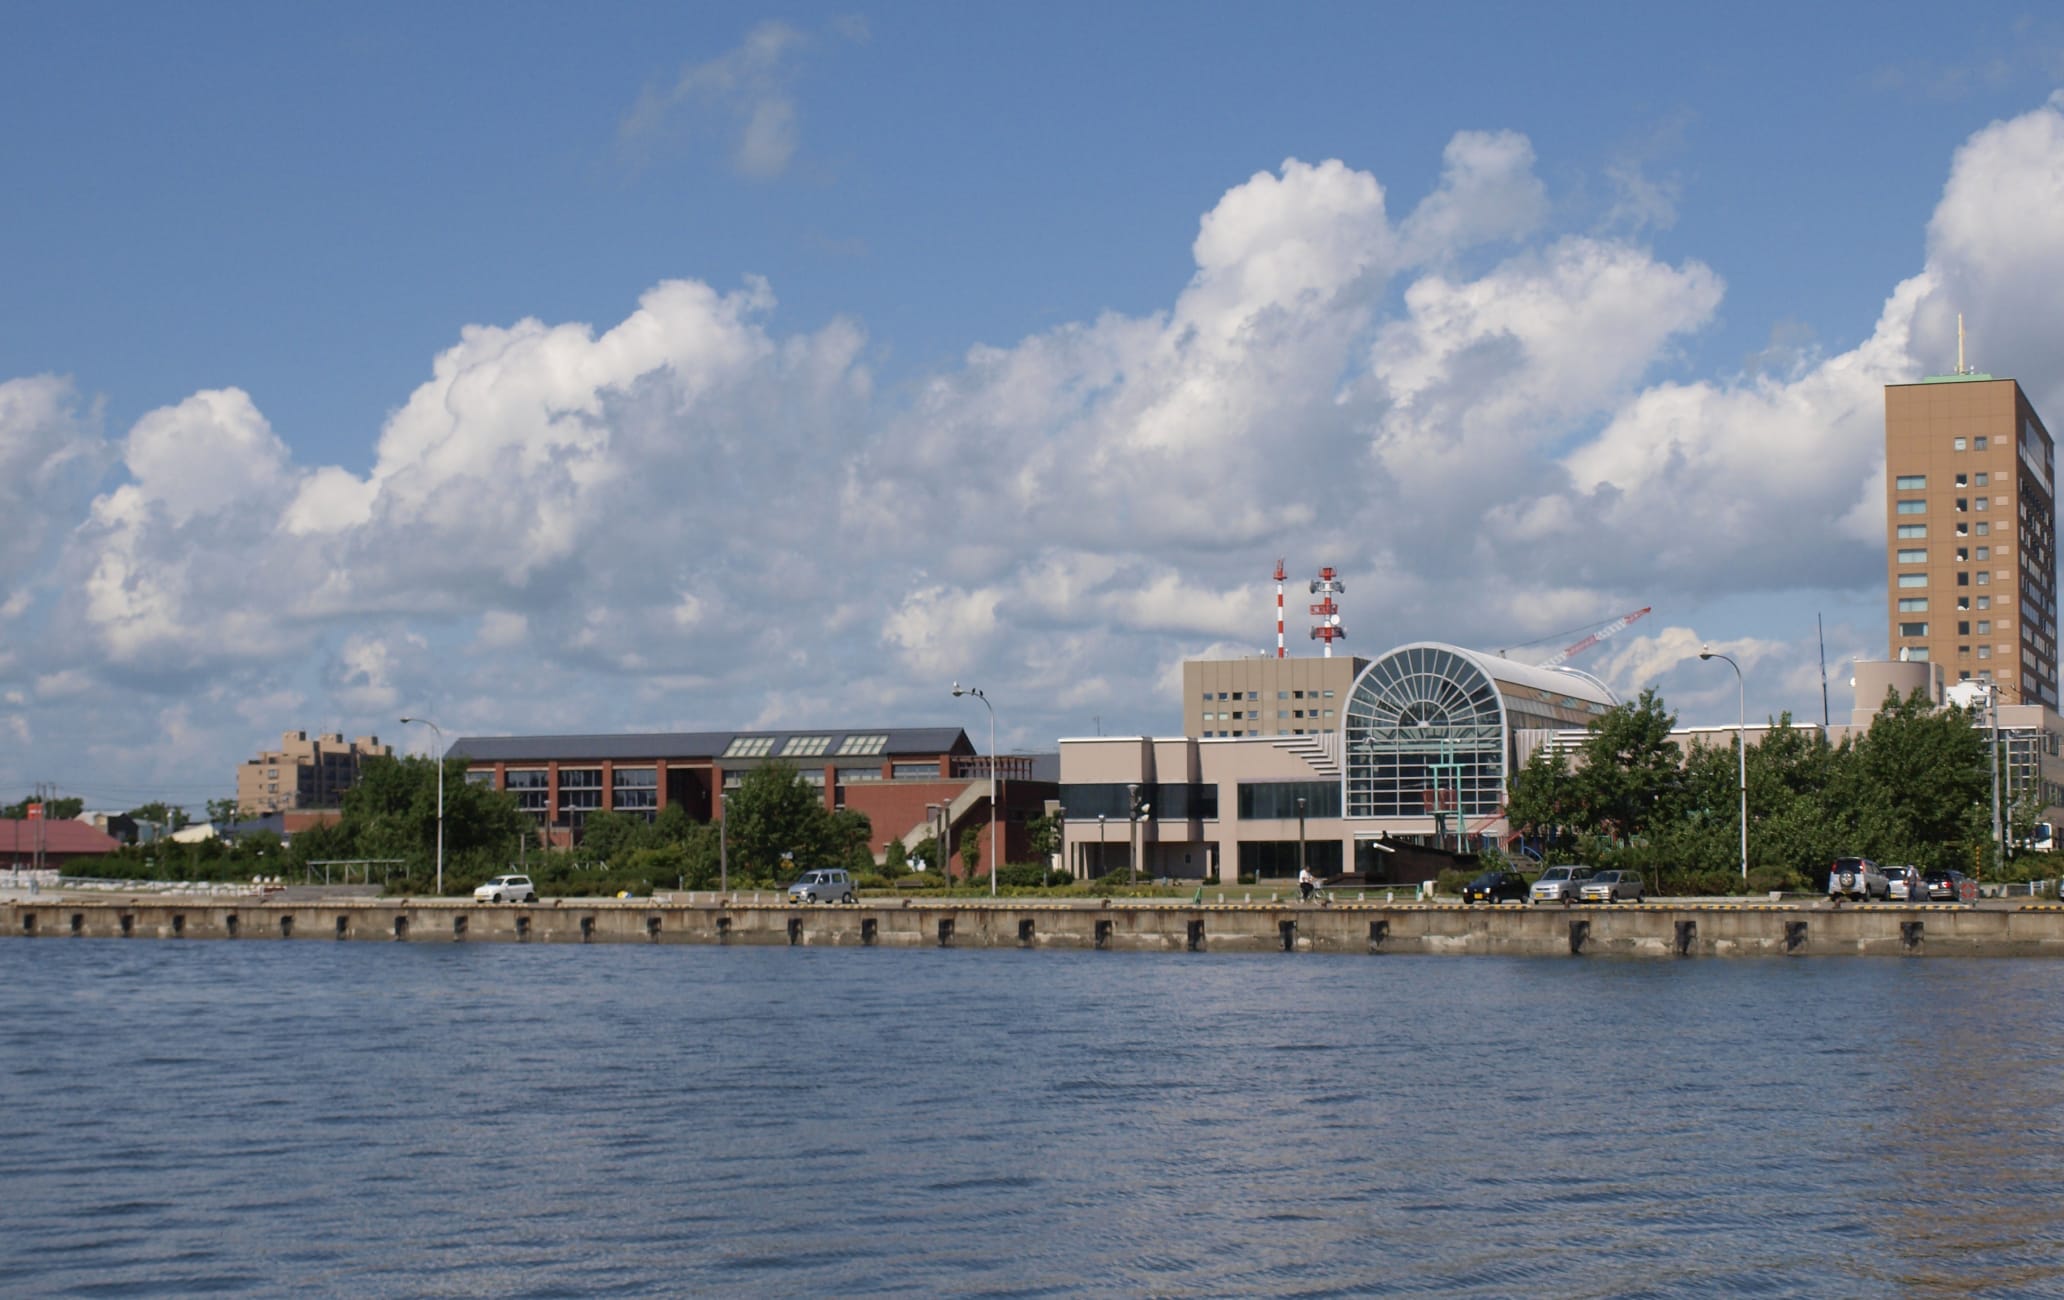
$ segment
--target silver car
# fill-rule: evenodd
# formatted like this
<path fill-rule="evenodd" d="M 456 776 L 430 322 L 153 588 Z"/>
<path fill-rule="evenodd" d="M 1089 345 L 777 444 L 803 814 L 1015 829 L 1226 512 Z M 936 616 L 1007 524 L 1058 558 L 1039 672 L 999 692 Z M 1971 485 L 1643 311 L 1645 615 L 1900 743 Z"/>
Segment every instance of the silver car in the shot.
<path fill-rule="evenodd" d="M 1575 901 L 1575 888 L 1594 873 L 1595 868 L 1583 865 L 1550 866 L 1534 881 L 1529 890 L 1529 900 L 1534 903 L 1562 902 L 1566 904 Z"/>
<path fill-rule="evenodd" d="M 1643 902 L 1646 887 L 1640 872 L 1631 870 L 1609 869 L 1594 874 L 1580 883 L 1578 889 L 1579 901 L 1613 903 L 1624 901 Z"/>
<path fill-rule="evenodd" d="M 791 903 L 830 902 L 855 903 L 854 883 L 850 873 L 842 869 L 817 869 L 808 871 L 788 887 L 787 895 Z"/>
<path fill-rule="evenodd" d="M 1834 860 L 1830 868 L 1827 891 L 1830 897 L 1846 897 L 1867 901 L 1874 897 L 1890 900 L 1891 894 L 1890 882 L 1876 862 L 1862 857 L 1842 857 Z"/>

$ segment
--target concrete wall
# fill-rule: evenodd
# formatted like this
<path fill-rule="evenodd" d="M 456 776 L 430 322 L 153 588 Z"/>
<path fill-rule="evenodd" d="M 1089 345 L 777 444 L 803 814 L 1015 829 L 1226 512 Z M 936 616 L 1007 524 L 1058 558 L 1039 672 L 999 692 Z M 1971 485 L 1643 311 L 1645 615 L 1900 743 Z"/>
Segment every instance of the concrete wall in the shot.
<path fill-rule="evenodd" d="M 1740 904 L 1467 908 L 1460 905 L 1350 902 L 1324 907 L 1267 901 L 1190 904 L 1067 902 L 931 903 L 897 900 L 838 907 L 712 901 L 618 900 L 565 901 L 529 906 L 488 906 L 453 900 L 336 900 L 319 903 L 206 902 L 139 897 L 123 900 L 9 902 L 0 911 L 5 936 L 35 939 L 172 939 L 425 942 L 673 943 L 864 946 L 1035 947 L 1145 951 L 1261 951 L 1667 957 L 1821 955 L 2064 956 L 2064 904 L 1995 909 L 1949 905 Z"/>

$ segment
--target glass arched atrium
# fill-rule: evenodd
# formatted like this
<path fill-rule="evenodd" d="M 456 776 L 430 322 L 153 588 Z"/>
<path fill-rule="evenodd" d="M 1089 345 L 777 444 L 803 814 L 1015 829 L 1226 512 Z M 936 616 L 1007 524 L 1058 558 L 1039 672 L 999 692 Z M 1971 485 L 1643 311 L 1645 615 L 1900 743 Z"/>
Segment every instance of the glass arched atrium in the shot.
<path fill-rule="evenodd" d="M 1396 648 L 1371 663 L 1356 680 L 1344 716 L 1344 812 L 1348 818 L 1419 819 L 1445 813 L 1449 828 L 1471 830 L 1502 813 L 1514 729 L 1580 727 L 1617 702 L 1608 689 L 1591 677 L 1571 670 L 1540 668 L 1437 643 L 1420 643 Z"/>

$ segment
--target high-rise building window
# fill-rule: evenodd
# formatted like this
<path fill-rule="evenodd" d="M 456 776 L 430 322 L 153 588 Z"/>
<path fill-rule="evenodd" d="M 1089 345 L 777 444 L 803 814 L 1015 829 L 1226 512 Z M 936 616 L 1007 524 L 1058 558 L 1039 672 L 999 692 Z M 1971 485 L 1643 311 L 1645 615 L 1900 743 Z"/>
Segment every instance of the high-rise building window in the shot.
<path fill-rule="evenodd" d="M 1957 563 L 1964 563 L 1969 561 L 1969 549 L 1965 547 L 1959 547 L 1955 549 L 1954 557 Z"/>
<path fill-rule="evenodd" d="M 1916 549 L 1902 549 L 1897 552 L 1896 562 L 1902 564 L 1925 564 L 1927 559 L 1927 553 L 1925 549 L 1914 548 Z"/>
<path fill-rule="evenodd" d="M 1990 596 L 1981 596 L 1977 598 L 1977 608 L 1980 610 L 1986 610 L 1990 609 Z"/>
<path fill-rule="evenodd" d="M 1977 472 L 1974 479 L 1975 486 L 1982 487 L 1988 486 L 1989 482 L 1989 474 L 1985 472 Z"/>
<path fill-rule="evenodd" d="M 1978 657 L 1981 659 L 1989 659 L 1991 648 L 1989 645 L 1981 645 L 1978 649 Z"/>
<path fill-rule="evenodd" d="M 1980 561 L 1984 561 L 1990 558 L 1990 547 L 1981 546 L 1976 549 L 1976 558 Z"/>
<path fill-rule="evenodd" d="M 1964 473 L 1957 473 L 1954 479 L 1954 486 L 1958 488 L 1964 488 L 1968 486 L 1968 475 Z"/>
<path fill-rule="evenodd" d="M 1978 511 L 1986 511 L 1989 507 L 1989 497 L 1980 496 L 1974 499 L 1974 509 Z"/>
<path fill-rule="evenodd" d="M 1989 522 L 1981 521 L 1976 524 L 1975 531 L 1977 536 L 1985 536 L 1989 535 Z"/>
<path fill-rule="evenodd" d="M 1982 620 L 1977 622 L 1977 633 L 1982 636 L 1991 634 L 1991 623 L 1987 620 Z"/>
<path fill-rule="evenodd" d="M 1928 598 L 1922 597 L 1920 598 L 1900 598 L 1897 603 L 1898 611 L 1903 613 L 1910 612 L 1926 612 L 1928 608 Z"/>
<path fill-rule="evenodd" d="M 1977 574 L 1977 585 L 1988 585 L 1990 578 L 1990 572 L 1981 570 Z"/>
<path fill-rule="evenodd" d="M 1960 452 L 1966 450 L 1966 439 L 1962 437 L 1957 437 L 1953 439 L 1953 450 Z"/>
<path fill-rule="evenodd" d="M 1901 540 L 1918 539 L 1923 539 L 1927 537 L 1927 524 L 1899 524 L 1896 529 L 1896 536 Z"/>
<path fill-rule="evenodd" d="M 1906 652 L 1909 660 L 1925 662 L 1929 659 L 1929 652 L 1927 647 L 1923 646 L 1908 647 Z"/>
<path fill-rule="evenodd" d="M 1918 588 L 1927 586 L 1927 575 L 1920 573 L 1902 573 L 1897 576 L 1897 586 L 1901 588 Z"/>
<path fill-rule="evenodd" d="M 1895 510 L 1898 515 L 1916 515 L 1925 513 L 1926 503 L 1922 500 L 1901 500 L 1896 503 Z"/>
<path fill-rule="evenodd" d="M 1899 635 L 1903 637 L 1927 637 L 1929 625 L 1925 622 L 1901 622 L 1899 626 Z"/>
<path fill-rule="evenodd" d="M 1955 578 L 1956 585 L 1961 587 L 1970 585 L 1970 574 L 1966 571 L 1958 571 Z"/>
<path fill-rule="evenodd" d="M 1924 475 L 1904 475 L 1896 477 L 1895 486 L 1897 490 L 1903 491 L 1924 490 L 1926 486 L 1926 480 Z"/>
<path fill-rule="evenodd" d="M 1970 633 L 1970 623 L 1967 621 L 1959 621 L 1957 626 L 1958 628 L 1958 635 L 1967 637 Z"/>
<path fill-rule="evenodd" d="M 1954 504 L 1954 509 L 1960 513 L 1968 511 L 1969 507 L 1968 498 L 1956 498 Z"/>
<path fill-rule="evenodd" d="M 1984 451 L 1988 450 L 1989 441 L 1987 436 L 1976 436 L 1973 440 L 1973 450 L 1978 451 Z"/>

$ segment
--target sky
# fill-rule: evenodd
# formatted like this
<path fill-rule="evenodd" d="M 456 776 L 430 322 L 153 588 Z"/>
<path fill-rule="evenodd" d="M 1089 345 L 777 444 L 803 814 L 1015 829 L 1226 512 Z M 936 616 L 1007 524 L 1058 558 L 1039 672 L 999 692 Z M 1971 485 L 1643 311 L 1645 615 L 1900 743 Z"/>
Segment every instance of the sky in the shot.
<path fill-rule="evenodd" d="M 1748 715 L 1821 716 L 1821 637 L 1836 720 L 1848 711 L 1848 663 L 1886 655 L 1882 386 L 1954 370 L 1959 312 L 1974 368 L 2016 379 L 2064 433 L 2064 18 L 2045 5 L 1221 5 L 141 5 L 0 1 L 0 798 L 47 782 L 97 808 L 228 797 L 237 765 L 291 730 L 373 734 L 404 749 L 465 735 L 958 724 L 987 749 L 989 716 L 951 684 L 984 689 L 1004 752 L 1051 750 L 1060 736 L 1178 733 L 1183 659 L 1273 650 L 1275 562 L 1291 572 L 1291 654 L 1313 654 L 1302 586 L 1324 564 L 1339 570 L 1347 654 L 1433 639 L 1539 660 L 1622 612 L 1654 612 L 1572 662 L 1628 696 L 1653 686 L 1688 726 L 1729 724 L 1744 701 L 1706 642 L 1738 659 Z"/>

